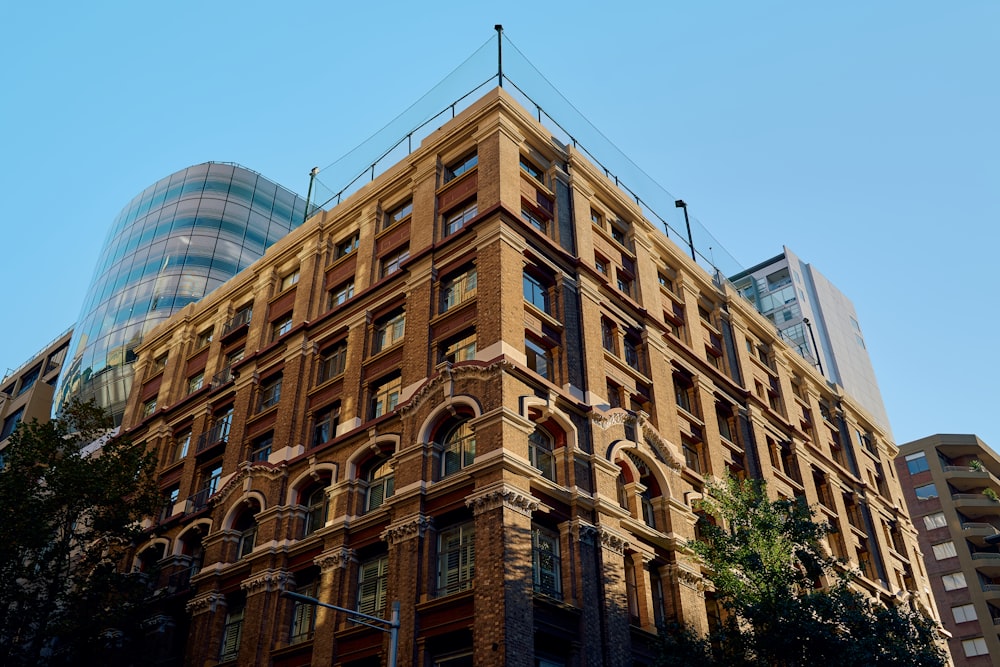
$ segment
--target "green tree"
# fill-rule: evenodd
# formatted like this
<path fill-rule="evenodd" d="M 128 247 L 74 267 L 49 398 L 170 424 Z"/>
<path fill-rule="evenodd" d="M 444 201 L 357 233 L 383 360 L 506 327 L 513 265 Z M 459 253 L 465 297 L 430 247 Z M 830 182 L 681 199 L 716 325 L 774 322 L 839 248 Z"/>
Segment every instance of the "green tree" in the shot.
<path fill-rule="evenodd" d="M 708 644 L 689 632 L 666 632 L 660 644 L 664 664 L 671 664 L 675 656 L 685 659 L 692 651 L 703 658 L 703 664 L 785 667 L 808 665 L 822 658 L 847 667 L 931 667 L 945 664 L 945 654 L 937 644 L 936 624 L 906 604 L 880 605 L 850 586 L 853 575 L 825 552 L 819 541 L 830 529 L 814 521 L 812 510 L 803 503 L 787 499 L 769 500 L 763 482 L 728 479 L 710 486 L 702 507 L 715 522 L 702 522 L 702 539 L 688 545 L 709 569 L 719 602 L 727 612 L 727 620 Z"/>
<path fill-rule="evenodd" d="M 0 665 L 114 664 L 125 658 L 120 639 L 138 628 L 138 607 L 149 592 L 140 576 L 121 571 L 120 564 L 140 531 L 141 518 L 152 515 L 160 500 L 153 476 L 156 456 L 123 437 L 107 438 L 108 423 L 103 412 L 92 404 L 73 404 L 65 409 L 64 417 L 47 422 L 22 423 L 10 438 L 0 473 L 0 506 L 5 514 L 0 523 Z M 106 439 L 99 447 L 94 445 L 101 437 Z"/>

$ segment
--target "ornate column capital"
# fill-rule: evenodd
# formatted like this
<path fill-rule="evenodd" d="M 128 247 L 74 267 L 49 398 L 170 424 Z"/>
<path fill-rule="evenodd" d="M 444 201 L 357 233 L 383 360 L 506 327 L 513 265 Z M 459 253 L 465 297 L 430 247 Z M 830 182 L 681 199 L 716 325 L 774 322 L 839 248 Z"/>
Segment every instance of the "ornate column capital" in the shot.
<path fill-rule="evenodd" d="M 214 612 L 220 607 L 224 609 L 226 606 L 225 596 L 217 590 L 213 590 L 196 596 L 186 603 L 185 610 L 192 616 L 207 612 Z"/>
<path fill-rule="evenodd" d="M 541 506 L 538 500 L 527 493 L 501 482 L 501 483 L 487 487 L 467 497 L 465 501 L 467 507 L 473 510 L 474 515 L 502 507 L 513 510 L 530 518 L 533 512 L 538 510 Z"/>
<path fill-rule="evenodd" d="M 256 574 L 242 581 L 240 585 L 243 590 L 247 591 L 247 595 L 252 595 L 261 592 L 283 591 L 294 585 L 294 577 L 290 571 L 282 569 L 269 569 Z"/>
<path fill-rule="evenodd" d="M 704 595 L 706 588 L 706 582 L 701 573 L 679 564 L 667 564 L 660 568 L 661 574 L 670 581 L 678 583 L 680 585 L 695 591 L 700 595 Z"/>
<path fill-rule="evenodd" d="M 599 532 L 597 527 L 578 518 L 574 518 L 564 524 L 571 538 L 589 546 L 594 546 L 596 542 Z"/>
<path fill-rule="evenodd" d="M 381 539 L 392 545 L 411 539 L 423 536 L 426 531 L 432 527 L 433 523 L 432 518 L 422 514 L 412 515 L 389 525 L 380 535 Z"/>
<path fill-rule="evenodd" d="M 330 570 L 346 568 L 349 564 L 355 560 L 355 554 L 354 550 L 341 546 L 322 553 L 313 559 L 314 564 L 320 567 L 322 574 Z"/>

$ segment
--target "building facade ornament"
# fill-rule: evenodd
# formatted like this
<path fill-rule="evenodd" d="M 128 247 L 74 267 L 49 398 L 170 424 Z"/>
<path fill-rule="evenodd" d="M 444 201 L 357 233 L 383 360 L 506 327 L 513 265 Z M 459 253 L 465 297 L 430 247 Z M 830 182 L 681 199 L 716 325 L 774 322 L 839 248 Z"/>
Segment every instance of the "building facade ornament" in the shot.
<path fill-rule="evenodd" d="M 491 486 L 474 495 L 467 497 L 465 502 L 467 507 L 470 507 L 475 515 L 502 507 L 510 509 L 529 517 L 541 507 L 539 501 L 530 495 L 520 490 L 502 483 L 498 486 Z"/>
<path fill-rule="evenodd" d="M 603 526 L 596 527 L 597 535 L 599 535 L 601 547 L 618 555 L 624 555 L 625 549 L 629 548 L 629 542 L 624 536 Z"/>
<path fill-rule="evenodd" d="M 403 415 L 418 410 L 432 395 L 437 388 L 451 384 L 454 380 L 467 378 L 480 379 L 489 379 L 504 370 L 513 370 L 513 364 L 505 359 L 501 359 L 488 365 L 483 365 L 474 363 L 457 366 L 447 365 L 442 371 L 419 387 L 405 404 L 398 407 L 399 413 Z"/>
<path fill-rule="evenodd" d="M 695 591 L 703 596 L 707 587 L 704 577 L 698 572 L 678 564 L 669 564 L 661 567 L 661 571 L 670 581 L 675 581 L 680 585 Z"/>
<path fill-rule="evenodd" d="M 408 517 L 398 522 L 391 524 L 380 534 L 380 538 L 391 545 L 407 540 L 423 536 L 426 531 L 432 527 L 432 518 L 422 514 Z"/>
<path fill-rule="evenodd" d="M 290 587 L 294 587 L 294 576 L 288 570 L 280 569 L 269 569 L 252 576 L 241 582 L 240 587 L 250 595 L 263 592 L 283 591 Z"/>
<path fill-rule="evenodd" d="M 355 560 L 355 550 L 343 546 L 321 553 L 319 556 L 315 557 L 313 561 L 324 573 L 330 570 L 346 568 L 349 564 Z"/>
<path fill-rule="evenodd" d="M 225 596 L 217 590 L 213 590 L 193 597 L 185 606 L 185 610 L 192 616 L 207 612 L 214 612 L 219 608 L 226 608 Z"/>
<path fill-rule="evenodd" d="M 594 546 L 600 531 L 593 525 L 576 518 L 568 522 L 568 530 L 573 538 L 583 544 L 590 546 Z"/>

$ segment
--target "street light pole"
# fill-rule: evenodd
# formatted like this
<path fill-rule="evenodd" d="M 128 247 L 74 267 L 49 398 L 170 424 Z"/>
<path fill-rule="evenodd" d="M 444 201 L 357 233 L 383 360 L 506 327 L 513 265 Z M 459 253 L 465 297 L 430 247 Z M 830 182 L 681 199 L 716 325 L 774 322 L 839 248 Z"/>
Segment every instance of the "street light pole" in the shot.
<path fill-rule="evenodd" d="M 373 628 L 382 632 L 389 634 L 390 644 L 387 665 L 389 667 L 396 667 L 398 652 L 398 631 L 400 626 L 399 615 L 400 604 L 398 600 L 392 602 L 392 612 L 389 620 L 384 619 L 371 615 L 323 602 L 313 597 L 289 591 L 283 591 L 281 595 L 290 599 L 343 612 L 350 615 L 350 621 Z M 372 623 L 378 623 L 387 627 L 381 627 Z"/>

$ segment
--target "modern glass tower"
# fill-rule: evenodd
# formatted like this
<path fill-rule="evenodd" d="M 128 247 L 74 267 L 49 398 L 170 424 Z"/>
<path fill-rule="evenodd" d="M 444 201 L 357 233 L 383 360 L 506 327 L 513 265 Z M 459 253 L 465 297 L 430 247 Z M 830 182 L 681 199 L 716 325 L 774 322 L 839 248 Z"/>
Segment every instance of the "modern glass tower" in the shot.
<path fill-rule="evenodd" d="M 135 197 L 119 214 L 112 225 L 99 258 L 73 334 L 69 359 L 56 391 L 55 412 L 70 398 L 92 399 L 109 410 L 118 425 L 132 384 L 133 351 L 146 333 L 186 305 L 200 299 L 263 255 L 266 248 L 300 224 L 305 216 L 306 200 L 254 172 L 234 164 L 211 162 L 193 166 L 163 178 Z"/>

